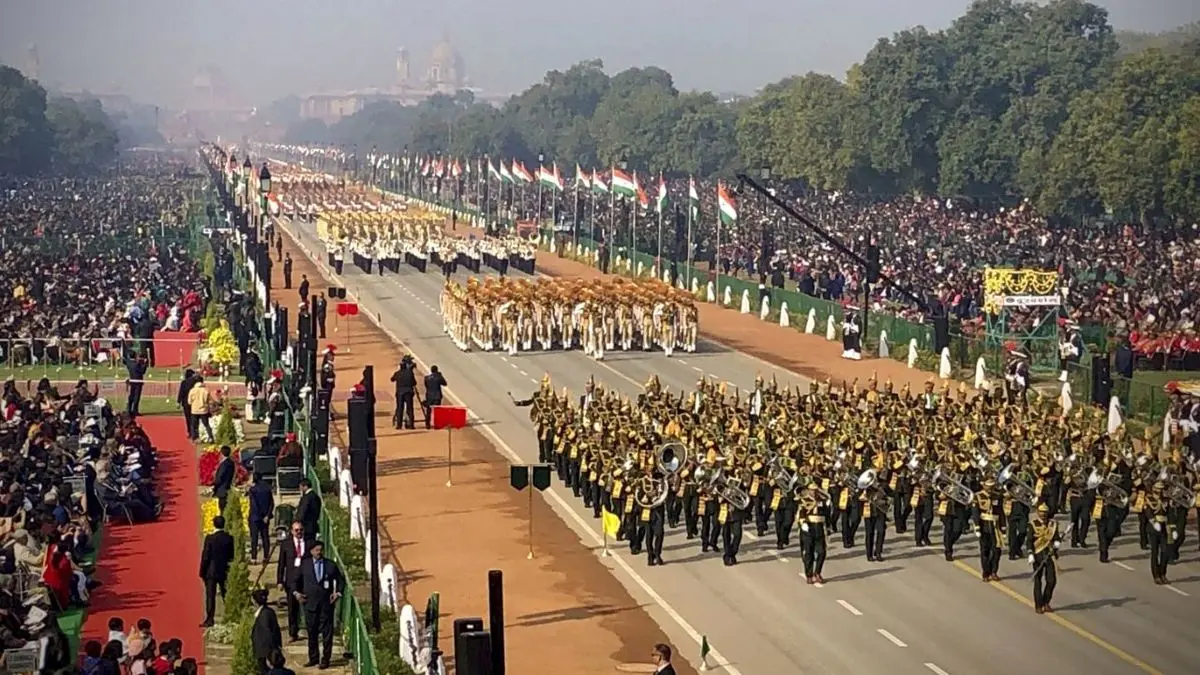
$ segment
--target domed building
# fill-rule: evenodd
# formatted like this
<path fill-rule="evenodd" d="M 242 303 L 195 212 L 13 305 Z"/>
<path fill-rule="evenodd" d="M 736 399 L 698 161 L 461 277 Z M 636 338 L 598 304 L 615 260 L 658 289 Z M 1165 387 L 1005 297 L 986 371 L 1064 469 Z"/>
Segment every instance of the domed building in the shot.
<path fill-rule="evenodd" d="M 433 89 L 441 93 L 454 94 L 465 85 L 466 77 L 465 67 L 462 57 L 445 36 L 434 48 L 431 57 L 426 82 Z"/>
<path fill-rule="evenodd" d="M 368 88 L 344 92 L 318 93 L 302 97 L 301 114 L 302 118 L 319 119 L 331 123 L 351 115 L 376 102 L 390 102 L 402 105 L 415 105 L 436 94 L 452 95 L 469 88 L 464 59 L 446 36 L 433 47 L 423 78 L 413 72 L 420 73 L 419 66 L 414 69 L 408 49 L 401 47 L 396 52 L 393 83 L 389 86 Z M 508 96 L 485 96 L 473 89 L 477 100 L 501 102 Z"/>

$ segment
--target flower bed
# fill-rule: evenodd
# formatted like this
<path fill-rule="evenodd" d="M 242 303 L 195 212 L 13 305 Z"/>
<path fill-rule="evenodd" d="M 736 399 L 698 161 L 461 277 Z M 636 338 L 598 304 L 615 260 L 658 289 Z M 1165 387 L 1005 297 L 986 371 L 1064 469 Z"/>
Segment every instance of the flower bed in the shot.
<path fill-rule="evenodd" d="M 212 484 L 215 473 L 222 459 L 219 446 L 206 446 L 199 459 L 199 481 L 202 486 L 208 486 Z M 233 457 L 235 465 L 235 484 L 243 484 L 249 479 L 249 472 L 237 461 L 237 457 Z"/>

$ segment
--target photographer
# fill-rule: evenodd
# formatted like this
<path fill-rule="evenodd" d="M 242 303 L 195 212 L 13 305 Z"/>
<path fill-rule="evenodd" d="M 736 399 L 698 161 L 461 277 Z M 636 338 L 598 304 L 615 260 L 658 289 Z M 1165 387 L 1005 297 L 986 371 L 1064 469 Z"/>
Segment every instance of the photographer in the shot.
<path fill-rule="evenodd" d="M 395 385 L 396 408 L 393 418 L 394 429 L 404 428 L 413 430 L 415 426 L 414 403 L 417 383 L 415 362 L 411 355 L 405 355 L 402 359 L 398 368 L 390 378 Z"/>
<path fill-rule="evenodd" d="M 425 396 L 422 404 L 426 429 L 430 429 L 431 421 L 432 407 L 442 405 L 443 401 L 443 388 L 448 386 L 447 382 L 437 366 L 433 365 L 430 369 L 430 374 L 426 375 L 424 379 Z"/>

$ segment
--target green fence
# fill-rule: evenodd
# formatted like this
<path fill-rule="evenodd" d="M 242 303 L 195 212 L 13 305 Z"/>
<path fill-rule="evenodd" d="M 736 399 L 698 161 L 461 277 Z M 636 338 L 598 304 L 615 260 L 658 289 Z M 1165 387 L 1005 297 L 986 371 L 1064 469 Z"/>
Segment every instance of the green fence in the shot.
<path fill-rule="evenodd" d="M 345 650 L 353 655 L 353 668 L 356 675 L 377 675 L 378 671 L 375 651 L 361 606 L 347 575 L 347 589 L 340 603 L 336 621 L 343 637 Z M 299 402 L 288 397 L 285 430 L 294 431 L 303 446 L 306 465 L 305 474 L 314 487 L 323 485 L 314 464 L 310 460 L 308 424 L 304 412 L 299 410 Z M 347 569 L 343 555 L 335 543 L 329 513 L 323 502 L 319 524 L 320 538 L 326 547 L 326 555 L 343 570 Z M 277 368 L 284 370 L 284 392 L 293 391 L 291 384 L 294 375 L 273 348 L 262 336 L 268 332 L 264 329 L 259 331 L 258 350 L 265 357 L 269 370 Z M 255 291 L 250 286 L 248 274 L 243 271 L 235 277 L 247 294 L 253 296 Z M 258 318 L 261 323 L 265 318 L 260 314 Z"/>
<path fill-rule="evenodd" d="M 1132 420 L 1148 426 L 1160 427 L 1170 407 L 1170 398 L 1159 382 L 1138 380 L 1136 376 L 1132 379 L 1116 374 L 1112 374 L 1112 395 L 1118 397 L 1126 420 Z M 1067 368 L 1068 378 L 1075 402 L 1091 400 L 1093 383 L 1092 370 L 1092 355 L 1087 353 L 1078 365 L 1072 365 Z"/>

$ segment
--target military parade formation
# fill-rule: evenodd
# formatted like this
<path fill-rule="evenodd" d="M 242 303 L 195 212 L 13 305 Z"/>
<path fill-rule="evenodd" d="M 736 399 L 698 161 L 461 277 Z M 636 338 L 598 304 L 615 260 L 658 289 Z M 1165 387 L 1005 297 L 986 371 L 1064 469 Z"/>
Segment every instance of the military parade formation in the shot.
<path fill-rule="evenodd" d="M 698 311 L 690 294 L 657 280 L 612 278 L 595 280 L 538 278 L 515 281 L 501 277 L 491 277 L 481 282 L 473 277 L 464 286 L 447 279 L 440 302 L 446 332 L 460 349 L 478 348 L 484 351 L 501 351 L 511 355 L 524 351 L 580 348 L 587 355 L 598 360 L 614 349 L 647 351 L 660 349 L 669 357 L 677 349 L 687 352 L 695 352 L 698 335 Z"/>
<path fill-rule="evenodd" d="M 1001 560 L 1026 561 L 1034 570 L 1034 603 L 1038 613 L 1051 611 L 1060 542 L 1085 548 L 1094 523 L 1100 562 L 1109 563 L 1112 545 L 1124 528 L 1135 528 L 1155 584 L 1168 584 L 1168 566 L 1179 559 L 1189 511 L 1197 505 L 1200 468 L 1177 449 L 1169 459 L 1159 459 L 1157 439 L 1131 439 L 1123 425 L 1110 432 L 1104 412 L 1079 407 L 1067 413 L 1053 401 L 1005 392 L 936 391 L 932 380 L 920 392 L 894 391 L 890 382 L 811 384 L 808 393 L 757 378 L 754 389 L 744 394 L 703 378 L 691 392 L 672 393 L 653 377 L 633 401 L 590 380 L 579 398 L 555 391 L 547 375 L 537 393 L 515 404 L 529 407 L 538 440 L 540 461 L 552 463 L 565 486 L 599 517 L 620 518 L 619 536 L 635 555 L 645 551 L 650 565 L 661 565 L 664 530 L 683 523 L 687 539 L 698 539 L 702 552 L 720 554 L 727 566 L 737 565 L 744 527 L 751 526 L 760 538 L 773 529 L 776 549 L 789 550 L 797 526 L 807 584 L 822 584 L 828 537 L 839 536 L 844 549 L 857 548 L 859 529 L 864 532 L 866 560 L 883 562 L 889 520 L 896 535 L 909 535 L 917 547 L 933 546 L 934 524 L 940 521 L 940 546 L 947 562 L 956 559 L 969 532 L 977 539 L 981 580 L 1000 581 Z M 1066 514 L 1069 525 L 1060 531 L 1056 515 Z"/>

